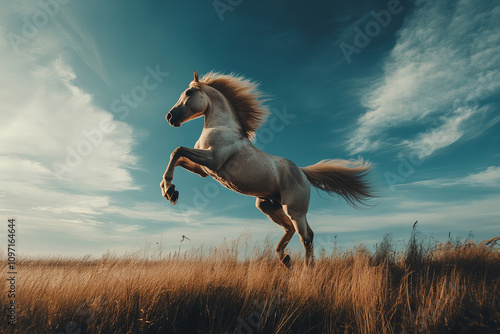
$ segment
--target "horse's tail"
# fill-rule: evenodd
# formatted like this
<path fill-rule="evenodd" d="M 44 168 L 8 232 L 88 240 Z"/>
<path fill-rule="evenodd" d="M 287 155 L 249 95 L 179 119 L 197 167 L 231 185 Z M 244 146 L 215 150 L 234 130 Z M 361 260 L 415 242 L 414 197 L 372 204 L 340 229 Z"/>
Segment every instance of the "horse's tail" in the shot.
<path fill-rule="evenodd" d="M 370 163 L 364 162 L 360 159 L 356 161 L 340 160 L 323 160 L 311 166 L 300 168 L 304 173 L 311 184 L 317 188 L 327 192 L 331 195 L 335 193 L 339 195 L 352 205 L 356 207 L 356 203 L 364 204 L 364 201 L 374 196 L 373 190 L 367 177 L 367 174 L 371 167 Z"/>

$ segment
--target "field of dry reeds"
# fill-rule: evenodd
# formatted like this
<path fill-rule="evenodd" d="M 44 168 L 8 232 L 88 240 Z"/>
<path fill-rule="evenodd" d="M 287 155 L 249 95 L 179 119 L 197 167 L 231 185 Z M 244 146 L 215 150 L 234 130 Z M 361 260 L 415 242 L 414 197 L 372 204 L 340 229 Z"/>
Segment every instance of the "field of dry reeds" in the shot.
<path fill-rule="evenodd" d="M 8 325 L 5 316 L 0 328 L 1 333 L 296 333 L 496 333 L 500 330 L 500 253 L 496 244 L 452 241 L 424 247 L 413 232 L 404 250 L 394 251 L 389 235 L 371 252 L 362 246 L 350 251 L 327 254 L 317 252 L 315 268 L 304 268 L 301 254 L 293 254 L 294 266 L 290 269 L 280 266 L 270 246 L 259 249 L 243 260 L 236 244 L 212 249 L 208 252 L 197 251 L 154 258 L 136 255 L 117 257 L 108 254 L 99 259 L 46 258 L 40 259 L 20 258 L 18 262 L 17 311 L 18 323 L 14 326 Z M 7 295 L 1 293 L 2 314 L 7 314 Z"/>

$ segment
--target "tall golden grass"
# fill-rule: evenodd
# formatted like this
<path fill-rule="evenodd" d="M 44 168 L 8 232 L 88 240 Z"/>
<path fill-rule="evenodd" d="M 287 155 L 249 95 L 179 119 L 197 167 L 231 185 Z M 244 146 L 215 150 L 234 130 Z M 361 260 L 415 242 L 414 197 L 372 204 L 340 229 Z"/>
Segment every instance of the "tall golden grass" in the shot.
<path fill-rule="evenodd" d="M 385 237 L 372 254 L 362 246 L 350 251 L 319 254 L 314 268 L 303 267 L 301 254 L 292 255 L 295 264 L 290 270 L 281 266 L 270 247 L 258 249 L 249 257 L 242 260 L 238 245 L 214 248 L 209 252 L 197 251 L 171 255 L 165 258 L 134 255 L 117 257 L 108 254 L 99 259 L 72 259 L 68 258 L 22 259 L 18 261 L 18 323 L 14 328 L 5 321 L 0 325 L 2 333 L 285 333 L 495 333 L 500 330 L 500 254 L 495 245 L 475 244 L 471 242 L 450 242 L 424 247 L 413 232 L 407 248 L 397 252 L 393 250 L 389 236 Z M 7 296 L 1 293 L 2 314 L 7 314 Z"/>

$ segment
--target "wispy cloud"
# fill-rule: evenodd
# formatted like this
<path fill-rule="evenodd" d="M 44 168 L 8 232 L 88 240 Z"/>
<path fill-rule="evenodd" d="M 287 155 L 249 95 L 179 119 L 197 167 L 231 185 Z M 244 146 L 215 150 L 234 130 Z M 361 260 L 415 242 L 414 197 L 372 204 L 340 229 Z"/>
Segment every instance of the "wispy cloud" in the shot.
<path fill-rule="evenodd" d="M 57 48 L 58 54 L 63 56 L 71 62 L 77 62 L 77 57 L 105 82 L 109 85 L 109 80 L 99 53 L 92 37 L 88 32 L 85 24 L 72 9 L 71 2 L 64 2 L 54 1 L 50 2 L 39 1 L 20 0 L 15 2 L 3 2 L 0 17 L 0 29 L 2 36 L 8 40 L 10 48 L 19 57 L 32 60 L 43 60 L 47 55 L 47 50 Z"/>
<path fill-rule="evenodd" d="M 416 220 L 426 225 L 428 231 L 446 231 L 450 229 L 467 231 L 472 229 L 474 233 L 493 232 L 498 225 L 498 217 L 500 217 L 500 209 L 497 205 L 500 201 L 500 196 L 495 195 L 476 200 L 438 201 L 428 202 L 410 198 L 395 199 L 391 202 L 385 204 L 390 206 L 390 212 L 381 212 L 377 210 L 372 210 L 366 214 L 337 215 L 325 213 L 311 213 L 308 218 L 314 231 L 318 233 L 339 233 L 369 231 L 391 231 L 395 228 L 408 227 Z M 471 227 L 471 223 L 480 220 L 484 225 Z"/>
<path fill-rule="evenodd" d="M 469 109 L 459 108 L 452 114 L 440 117 L 440 122 L 441 124 L 425 132 L 420 133 L 413 140 L 403 140 L 402 143 L 416 153 L 419 158 L 423 158 L 433 154 L 435 152 L 454 143 L 462 137 L 468 131 L 472 131 L 474 127 L 466 122 L 477 115 L 482 111 L 486 111 L 487 108 L 480 109 L 475 107 Z M 474 132 L 469 136 L 476 136 L 478 132 Z"/>
<path fill-rule="evenodd" d="M 109 79 L 96 46 L 91 36 L 87 31 L 85 25 L 79 17 L 73 12 L 69 6 L 62 6 L 60 14 L 56 16 L 54 21 L 63 40 L 70 50 L 76 55 L 106 83 L 109 85 Z"/>
<path fill-rule="evenodd" d="M 463 138 L 469 138 L 480 134 L 487 126 L 491 126 L 492 106 L 486 103 L 486 98 L 498 92 L 500 77 L 500 5 L 484 0 L 480 1 L 464 0 L 454 2 L 444 1 L 418 1 L 415 9 L 401 30 L 396 44 L 385 62 L 383 77 L 365 92 L 364 104 L 368 110 L 358 120 L 354 137 L 347 141 L 347 149 L 354 153 L 378 149 L 398 143 L 404 147 L 417 150 L 420 157 L 425 157 Z M 391 138 L 386 134 L 401 127 L 413 127 L 417 134 L 412 137 L 397 134 Z"/>
<path fill-rule="evenodd" d="M 490 166 L 485 170 L 481 172 L 469 175 L 465 177 L 459 178 L 441 178 L 429 180 L 426 180 L 415 182 L 408 185 L 418 185 L 432 187 L 436 188 L 454 186 L 460 185 L 462 186 L 481 187 L 492 188 L 496 188 L 500 187 L 500 166 Z"/>

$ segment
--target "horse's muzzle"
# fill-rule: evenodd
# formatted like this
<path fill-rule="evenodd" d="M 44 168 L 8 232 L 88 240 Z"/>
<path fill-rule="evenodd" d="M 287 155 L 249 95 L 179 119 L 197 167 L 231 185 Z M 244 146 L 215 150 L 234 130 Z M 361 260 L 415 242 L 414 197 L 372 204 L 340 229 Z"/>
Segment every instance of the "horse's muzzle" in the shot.
<path fill-rule="evenodd" d="M 176 127 L 180 127 L 181 124 L 179 115 L 180 113 L 178 109 L 180 109 L 178 107 L 174 107 L 167 113 L 166 118 L 170 125 Z"/>

